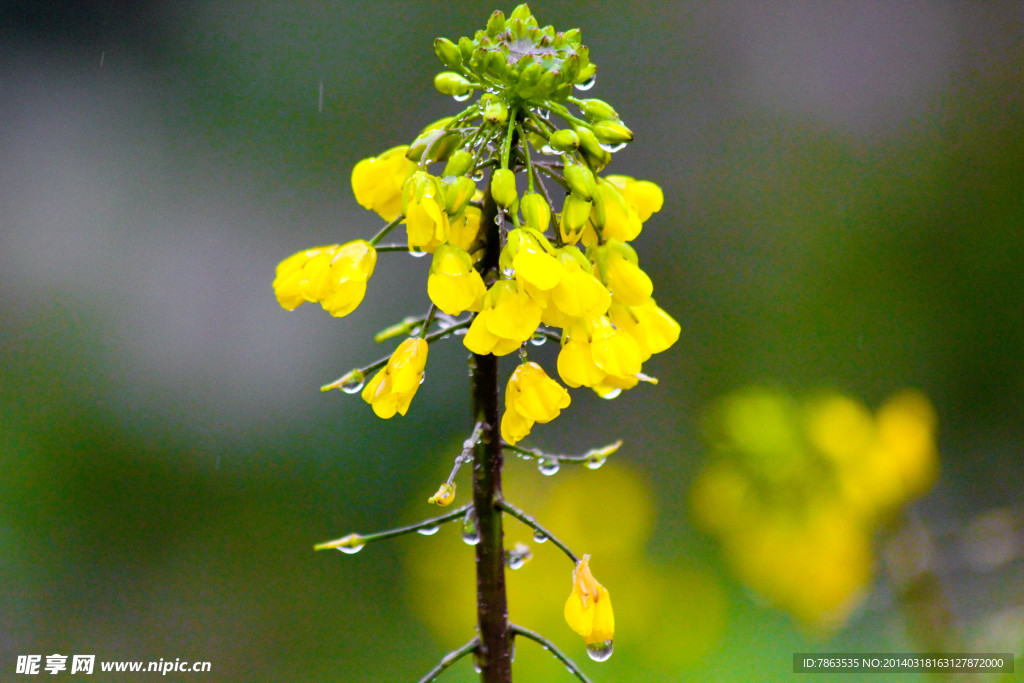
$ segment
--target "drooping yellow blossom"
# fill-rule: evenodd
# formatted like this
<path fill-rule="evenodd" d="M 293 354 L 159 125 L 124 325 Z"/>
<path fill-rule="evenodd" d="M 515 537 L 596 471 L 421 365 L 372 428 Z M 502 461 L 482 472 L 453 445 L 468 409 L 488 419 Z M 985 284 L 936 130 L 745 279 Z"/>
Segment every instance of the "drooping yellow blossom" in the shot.
<path fill-rule="evenodd" d="M 485 296 L 482 311 L 476 316 L 463 340 L 466 347 L 474 353 L 483 355 L 490 353 L 497 356 L 506 355 L 518 349 L 520 345 L 532 337 L 541 321 L 541 308 L 524 292 L 518 290 L 514 280 L 499 280 L 492 285 Z"/>
<path fill-rule="evenodd" d="M 613 302 L 633 306 L 644 303 L 653 294 L 653 283 L 644 271 L 639 267 L 636 253 L 628 244 L 612 238 L 604 244 L 591 246 L 588 250 L 588 255 L 595 264 L 595 272 L 612 293 Z"/>
<path fill-rule="evenodd" d="M 587 645 L 599 644 L 608 646 L 614 637 L 614 616 L 610 596 L 606 588 L 596 581 L 589 567 L 590 555 L 584 555 L 573 570 L 572 591 L 564 606 L 564 617 L 570 628 L 582 636 Z"/>
<path fill-rule="evenodd" d="M 445 208 L 445 199 L 443 191 L 437 179 L 423 171 L 417 171 L 406 182 L 402 192 L 402 204 L 404 208 L 409 250 L 432 253 L 437 247 L 449 240 L 449 220 Z"/>
<path fill-rule="evenodd" d="M 280 305 L 287 310 L 293 310 L 306 301 L 321 303 L 322 307 L 336 317 L 345 316 L 357 307 L 365 295 L 367 281 L 373 273 L 376 262 L 376 250 L 365 240 L 357 240 L 341 245 L 333 245 L 308 249 L 290 256 L 278 265 L 273 286 Z"/>
<path fill-rule="evenodd" d="M 570 387 L 586 386 L 597 387 L 602 384 L 625 390 L 637 384 L 637 374 L 641 372 L 642 358 L 639 346 L 631 336 L 620 331 L 604 316 L 593 318 L 579 320 L 568 332 L 568 337 L 559 354 L 557 365 L 562 380 Z"/>
<path fill-rule="evenodd" d="M 593 210 L 591 217 L 593 224 L 605 239 L 613 239 L 625 242 L 635 239 L 641 231 L 642 223 L 636 210 L 630 205 L 626 201 L 614 185 L 602 179 L 598 184 L 593 194 Z"/>
<path fill-rule="evenodd" d="M 570 403 L 569 393 L 549 377 L 539 365 L 533 362 L 528 362 L 518 366 L 507 384 L 505 396 L 505 412 L 501 424 L 502 438 L 512 446 L 527 435 L 535 422 L 546 423 L 558 416 Z"/>
<path fill-rule="evenodd" d="M 407 179 L 415 172 L 417 165 L 405 157 L 409 147 L 404 145 L 389 149 L 379 156 L 362 160 L 354 167 L 352 175 L 352 186 L 357 201 L 365 208 L 374 211 L 389 223 L 402 213 L 402 188 Z"/>
<path fill-rule="evenodd" d="M 399 345 L 385 366 L 364 388 L 361 395 L 379 417 L 386 419 L 394 416 L 396 412 L 404 416 L 422 380 L 428 352 L 427 342 L 421 338 L 408 338 Z"/>
<path fill-rule="evenodd" d="M 661 210 L 664 200 L 663 192 L 657 184 L 644 180 L 637 180 L 631 177 L 622 175 L 608 175 L 604 179 L 617 188 L 629 206 L 633 207 L 642 223 L 647 221 L 652 214 Z"/>
<path fill-rule="evenodd" d="M 545 237 L 531 228 L 517 228 L 509 232 L 506 244 L 500 258 L 500 265 L 504 268 L 510 268 L 515 271 L 517 281 L 521 289 L 537 300 L 533 293 L 538 291 L 547 292 L 559 283 L 563 270 L 558 262 L 551 253 L 551 245 Z"/>
<path fill-rule="evenodd" d="M 479 238 L 482 212 L 480 208 L 472 205 L 465 208 L 459 216 L 450 220 L 448 243 L 470 254 L 475 263 L 482 253 L 482 244 Z"/>
<path fill-rule="evenodd" d="M 655 303 L 654 299 L 650 298 L 644 302 L 634 306 L 612 305 L 608 312 L 608 316 L 613 324 L 621 331 L 632 337 L 637 343 L 641 352 L 641 360 L 646 361 L 651 355 L 668 349 L 677 341 L 681 331 L 681 325 Z"/>
<path fill-rule="evenodd" d="M 481 302 L 486 290 L 484 283 L 479 273 L 473 266 L 470 256 L 464 250 L 446 243 L 435 250 L 428 280 L 427 287 L 429 298 L 442 311 L 450 315 L 457 315 L 467 310 L 480 310 Z"/>
<path fill-rule="evenodd" d="M 577 320 L 585 317 L 589 318 L 601 316 L 608 312 L 611 301 L 611 292 L 593 275 L 591 265 L 577 248 L 569 246 L 553 251 L 562 270 L 558 284 L 548 292 L 531 291 L 531 296 L 543 306 L 542 322 L 555 327 L 568 328 Z"/>

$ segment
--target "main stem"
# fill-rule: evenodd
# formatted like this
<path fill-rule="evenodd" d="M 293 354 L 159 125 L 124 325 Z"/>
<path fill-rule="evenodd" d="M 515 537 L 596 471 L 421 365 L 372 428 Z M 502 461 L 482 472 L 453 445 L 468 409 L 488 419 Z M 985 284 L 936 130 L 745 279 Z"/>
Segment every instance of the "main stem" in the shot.
<path fill-rule="evenodd" d="M 497 375 L 498 361 L 496 355 L 474 355 L 471 360 L 474 421 L 483 425 L 481 437 L 474 450 L 473 485 L 473 501 L 480 538 L 476 548 L 478 624 L 480 643 L 477 657 L 482 683 L 511 683 L 511 657 L 505 577 L 502 513 L 497 504 L 501 497 L 502 443 L 499 430 L 498 384 Z M 481 225 L 486 229 L 487 241 L 482 270 L 485 275 L 490 271 L 497 272 L 500 249 L 500 233 L 495 221 L 497 210 L 489 190 L 485 196 Z"/>

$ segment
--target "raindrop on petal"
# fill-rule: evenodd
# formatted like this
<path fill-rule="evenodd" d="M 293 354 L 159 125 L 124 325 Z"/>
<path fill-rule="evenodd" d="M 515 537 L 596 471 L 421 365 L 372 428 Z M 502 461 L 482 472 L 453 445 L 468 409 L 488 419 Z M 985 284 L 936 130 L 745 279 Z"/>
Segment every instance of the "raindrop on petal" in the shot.
<path fill-rule="evenodd" d="M 610 400 L 615 398 L 619 396 L 623 391 L 619 388 L 614 388 L 601 396 L 603 399 Z"/>

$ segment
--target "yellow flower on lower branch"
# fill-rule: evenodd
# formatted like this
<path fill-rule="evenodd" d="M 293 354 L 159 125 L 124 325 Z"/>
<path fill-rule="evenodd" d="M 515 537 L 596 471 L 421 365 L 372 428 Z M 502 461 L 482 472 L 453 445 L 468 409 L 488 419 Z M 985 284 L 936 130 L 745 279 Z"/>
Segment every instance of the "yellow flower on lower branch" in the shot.
<path fill-rule="evenodd" d="M 548 377 L 541 366 L 533 362 L 527 362 L 517 367 L 507 385 L 505 397 L 505 413 L 502 419 L 501 428 L 502 438 L 508 443 L 513 445 L 527 435 L 535 422 L 547 423 L 558 416 L 563 408 L 569 407 L 570 399 L 568 392 L 556 382 Z"/>
<path fill-rule="evenodd" d="M 420 338 L 409 338 L 402 342 L 392 355 L 387 364 L 364 388 L 361 395 L 379 417 L 386 419 L 394 416 L 396 412 L 405 415 L 412 400 L 422 380 L 428 352 L 427 342 Z"/>
<path fill-rule="evenodd" d="M 353 311 L 361 302 L 365 294 L 367 281 L 373 273 L 376 262 L 376 249 L 364 240 L 357 240 L 341 245 L 333 245 L 304 250 L 289 257 L 278 265 L 273 286 L 279 303 L 287 310 L 293 310 L 306 301 L 321 303 L 322 307 L 336 317 L 342 317 Z"/>
<path fill-rule="evenodd" d="M 589 567 L 590 555 L 584 555 L 573 570 L 573 584 L 572 591 L 564 607 L 564 617 L 569 626 L 582 636 L 587 645 L 588 655 L 599 662 L 611 656 L 614 636 L 614 616 L 609 593 L 594 577 Z"/>

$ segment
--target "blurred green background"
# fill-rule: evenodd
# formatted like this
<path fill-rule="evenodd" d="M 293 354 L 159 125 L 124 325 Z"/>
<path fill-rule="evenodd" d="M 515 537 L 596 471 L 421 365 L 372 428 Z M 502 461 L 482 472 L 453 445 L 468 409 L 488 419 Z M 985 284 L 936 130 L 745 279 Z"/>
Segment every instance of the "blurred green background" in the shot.
<path fill-rule="evenodd" d="M 493 6 L 474 2 L 6 2 L 0 12 L 0 680 L 13 680 L 18 654 L 95 654 L 99 660 L 208 660 L 214 670 L 168 681 L 414 681 L 472 631 L 463 600 L 433 589 L 429 571 L 468 577 L 472 562 L 455 529 L 376 544 L 355 556 L 310 551 L 314 542 L 403 523 L 433 512 L 424 502 L 441 481 L 470 425 L 464 351 L 458 344 L 438 345 L 408 417 L 381 422 L 358 398 L 316 387 L 391 351 L 374 345 L 372 333 L 427 306 L 425 262 L 383 253 L 363 306 L 341 322 L 310 306 L 289 314 L 279 309 L 270 286 L 276 262 L 301 248 L 373 235 L 381 223 L 352 198 L 348 174 L 358 160 L 405 142 L 457 105 L 432 89 L 434 36 L 457 38 L 483 26 Z M 715 544 L 690 522 L 686 495 L 705 458 L 700 419 L 715 397 L 754 383 L 795 391 L 839 390 L 873 407 L 904 386 L 929 396 L 938 414 L 941 473 L 936 487 L 907 513 L 931 540 L 928 601 L 948 616 L 946 642 L 965 652 L 1024 652 L 1024 13 L 1020 3 L 864 2 L 577 3 L 547 0 L 530 4 L 542 24 L 580 28 L 600 73 L 591 95 L 611 102 L 638 137 L 608 169 L 656 181 L 667 198 L 635 244 L 660 304 L 683 324 L 680 342 L 644 367 L 662 381 L 606 402 L 577 389 L 564 416 L 535 430 L 527 445 L 568 453 L 624 438 L 625 447 L 599 472 L 564 472 L 542 482 L 524 462 L 509 464 L 508 498 L 536 511 L 576 485 L 581 491 L 547 521 L 554 532 L 574 519 L 593 542 L 623 537 L 634 560 L 597 575 L 613 594 L 619 619 L 615 657 L 593 664 L 560 616 L 571 569 L 548 543 L 514 577 L 513 618 L 544 631 L 600 682 L 789 680 L 793 651 L 926 651 L 915 635 L 919 618 L 879 559 L 871 594 L 840 630 L 816 634 L 760 600 L 731 575 Z M 519 644 L 519 680 L 569 680 L 560 666 L 529 642 Z M 530 584 L 550 560 L 558 566 L 556 586 Z M 441 680 L 474 680 L 464 661 Z M 535 357 L 551 369 L 555 351 L 545 347 Z"/>

